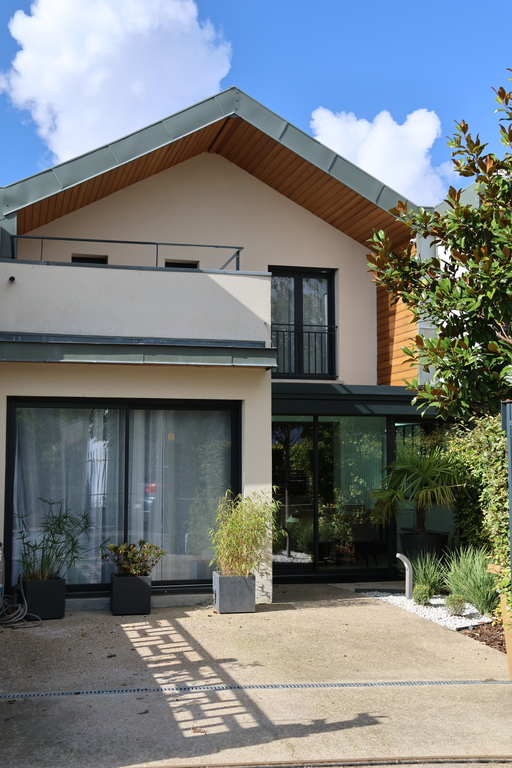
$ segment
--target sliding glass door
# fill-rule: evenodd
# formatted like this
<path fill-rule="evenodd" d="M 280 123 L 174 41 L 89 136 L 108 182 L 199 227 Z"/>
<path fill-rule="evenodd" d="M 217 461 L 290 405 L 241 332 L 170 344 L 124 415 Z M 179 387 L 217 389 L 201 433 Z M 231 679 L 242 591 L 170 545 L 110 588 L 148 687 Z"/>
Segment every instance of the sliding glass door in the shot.
<path fill-rule="evenodd" d="M 371 521 L 374 502 L 371 491 L 380 485 L 386 454 L 386 419 L 381 417 L 320 416 L 318 420 L 319 488 L 318 525 L 320 546 L 319 559 L 319 568 L 324 571 L 338 568 L 363 569 L 388 567 L 387 530 Z"/>
<path fill-rule="evenodd" d="M 303 417 L 274 417 L 272 436 L 273 484 L 281 504 L 278 526 L 279 530 L 274 547 L 274 564 L 308 569 L 314 561 L 314 520 L 315 498 L 314 455 L 314 419 L 310 416 Z"/>
<path fill-rule="evenodd" d="M 212 558 L 209 542 L 209 532 L 214 523 L 214 515 L 218 500 L 231 486 L 231 415 L 228 411 L 162 410 L 133 410 L 130 415 L 128 529 L 132 540 L 144 539 L 158 545 L 167 553 L 153 573 L 154 580 L 185 580 L 210 577 L 211 573 L 209 563 Z"/>
<path fill-rule="evenodd" d="M 124 445 L 125 425 L 123 414 L 117 409 L 100 408 L 18 407 L 15 416 L 15 454 L 13 500 L 13 582 L 17 577 L 19 570 L 19 531 L 23 524 L 36 537 L 42 530 L 43 518 L 49 510 L 49 503 L 53 503 L 53 509 L 56 513 L 61 506 L 75 514 L 84 510 L 89 513 L 93 527 L 88 541 L 83 537 L 90 552 L 67 574 L 68 580 L 78 584 L 106 581 L 103 564 L 98 555 L 98 548 L 103 540 L 120 541 L 123 535 L 124 485 Z"/>
<path fill-rule="evenodd" d="M 208 579 L 211 573 L 209 539 L 218 500 L 228 490 L 239 491 L 238 405 L 229 403 L 198 404 L 173 402 L 173 407 L 140 407 L 134 404 L 49 405 L 40 403 L 13 404 L 10 410 L 10 440 L 13 450 L 9 519 L 12 523 L 11 574 L 14 582 L 20 570 L 19 530 L 23 524 L 37 536 L 50 502 L 75 512 L 87 510 L 93 526 L 87 546 L 88 552 L 67 574 L 67 583 L 77 585 L 96 585 L 108 582 L 111 570 L 100 558 L 99 546 L 106 541 L 113 542 L 147 540 L 163 548 L 166 554 L 153 573 L 154 581 L 189 581 Z"/>
<path fill-rule="evenodd" d="M 282 502 L 280 529 L 274 548 L 275 572 L 306 570 L 319 572 L 379 569 L 389 567 L 387 530 L 371 521 L 373 502 L 371 491 L 379 485 L 386 462 L 386 417 L 322 416 L 275 416 L 273 422 L 273 481 L 278 499 Z"/>

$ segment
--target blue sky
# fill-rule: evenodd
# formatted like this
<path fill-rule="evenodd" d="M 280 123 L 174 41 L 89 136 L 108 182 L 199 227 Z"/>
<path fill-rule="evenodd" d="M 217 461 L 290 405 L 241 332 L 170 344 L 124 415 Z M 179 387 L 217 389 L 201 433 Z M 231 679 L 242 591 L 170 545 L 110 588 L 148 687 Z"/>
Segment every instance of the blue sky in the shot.
<path fill-rule="evenodd" d="M 189 0 L 20 0 L 2 0 L 0 7 L 0 154 L 0 185 L 6 185 L 161 118 L 234 84 L 262 103 L 422 205 L 437 202 L 452 179 L 445 137 L 452 131 L 455 119 L 464 119 L 500 153 L 492 88 L 506 83 L 507 67 L 512 67 L 512 47 L 507 30 L 512 29 L 512 0 L 416 2 L 401 5 L 370 0 Z M 21 11 L 13 28 L 14 39 L 7 26 L 16 11 Z"/>

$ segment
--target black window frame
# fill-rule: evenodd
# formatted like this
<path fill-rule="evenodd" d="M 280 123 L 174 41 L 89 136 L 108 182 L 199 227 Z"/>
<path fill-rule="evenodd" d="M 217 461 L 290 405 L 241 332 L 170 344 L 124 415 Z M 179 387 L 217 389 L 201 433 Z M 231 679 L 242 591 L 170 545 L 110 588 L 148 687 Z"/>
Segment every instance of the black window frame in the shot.
<path fill-rule="evenodd" d="M 128 529 L 129 505 L 128 482 L 129 430 L 130 412 L 134 410 L 222 410 L 231 413 L 231 490 L 234 496 L 242 492 L 242 402 L 235 400 L 146 399 L 130 398 L 115 399 L 111 398 L 65 398 L 8 396 L 7 400 L 6 429 L 6 453 L 4 539 L 4 589 L 9 592 L 14 586 L 11 582 L 12 565 L 15 467 L 16 451 L 16 408 L 109 408 L 124 411 L 125 424 L 124 503 L 124 536 L 126 541 Z M 204 584 L 211 589 L 211 579 L 204 582 L 199 580 L 180 581 L 176 580 L 156 581 L 152 583 L 152 587 L 160 587 L 162 591 L 184 591 L 179 588 L 184 586 L 186 591 L 197 591 Z M 103 583 L 72 585 L 72 593 L 91 593 L 106 592 L 111 585 Z"/>
<path fill-rule="evenodd" d="M 267 270 L 275 277 L 289 277 L 294 279 L 294 328 L 293 332 L 299 340 L 295 345 L 294 366 L 296 370 L 292 372 L 275 370 L 271 374 L 274 379 L 336 380 L 336 337 L 335 314 L 335 269 L 327 268 L 311 268 L 276 266 L 270 265 Z M 302 338 L 304 333 L 303 310 L 303 279 L 309 277 L 320 277 L 327 278 L 328 282 L 327 311 L 327 370 L 319 373 L 304 372 L 304 358 Z M 278 352 L 278 365 L 279 363 L 279 350 Z M 273 335 L 273 346 L 275 340 Z M 274 346 L 279 346 L 276 342 Z"/>

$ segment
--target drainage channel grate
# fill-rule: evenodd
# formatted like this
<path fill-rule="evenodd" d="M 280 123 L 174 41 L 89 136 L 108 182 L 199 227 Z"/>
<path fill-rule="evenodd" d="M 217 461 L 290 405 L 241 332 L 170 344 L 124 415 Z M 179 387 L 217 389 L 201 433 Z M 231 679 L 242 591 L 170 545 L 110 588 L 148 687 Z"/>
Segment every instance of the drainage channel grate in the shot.
<path fill-rule="evenodd" d="M 385 682 L 356 682 L 332 683 L 270 684 L 227 685 L 223 684 L 179 686 L 167 685 L 155 687 L 122 688 L 110 689 L 98 689 L 79 691 L 29 692 L 25 693 L 0 694 L 0 700 L 55 697 L 128 694 L 135 693 L 191 693 L 207 691 L 234 691 L 312 689 L 363 688 L 441 686 L 466 685 L 511 685 L 512 681 L 502 680 L 443 680 L 439 681 L 407 681 Z"/>

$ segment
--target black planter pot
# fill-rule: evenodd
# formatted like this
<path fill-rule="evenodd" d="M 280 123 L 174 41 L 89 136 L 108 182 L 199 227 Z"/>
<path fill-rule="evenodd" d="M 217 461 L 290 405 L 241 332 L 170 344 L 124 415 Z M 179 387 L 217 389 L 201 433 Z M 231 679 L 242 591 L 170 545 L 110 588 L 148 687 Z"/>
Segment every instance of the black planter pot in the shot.
<path fill-rule="evenodd" d="M 130 576 L 115 574 L 111 574 L 111 587 L 110 606 L 112 615 L 148 615 L 151 611 L 151 576 Z"/>
<path fill-rule="evenodd" d="M 418 534 L 411 532 L 402 532 L 400 535 L 402 554 L 409 558 L 415 557 L 421 553 L 433 554 L 441 557 L 446 551 L 448 536 L 448 532 L 428 532 L 425 534 Z"/>
<path fill-rule="evenodd" d="M 45 620 L 63 618 L 65 614 L 65 579 L 61 578 L 44 581 L 30 581 L 22 580 L 22 585 L 27 605 L 28 613 L 32 615 L 26 617 L 31 621 L 33 615 Z"/>
<path fill-rule="evenodd" d="M 255 611 L 255 578 L 253 575 L 245 576 L 224 576 L 214 570 L 212 575 L 213 597 L 213 609 L 219 613 L 242 613 Z"/>

